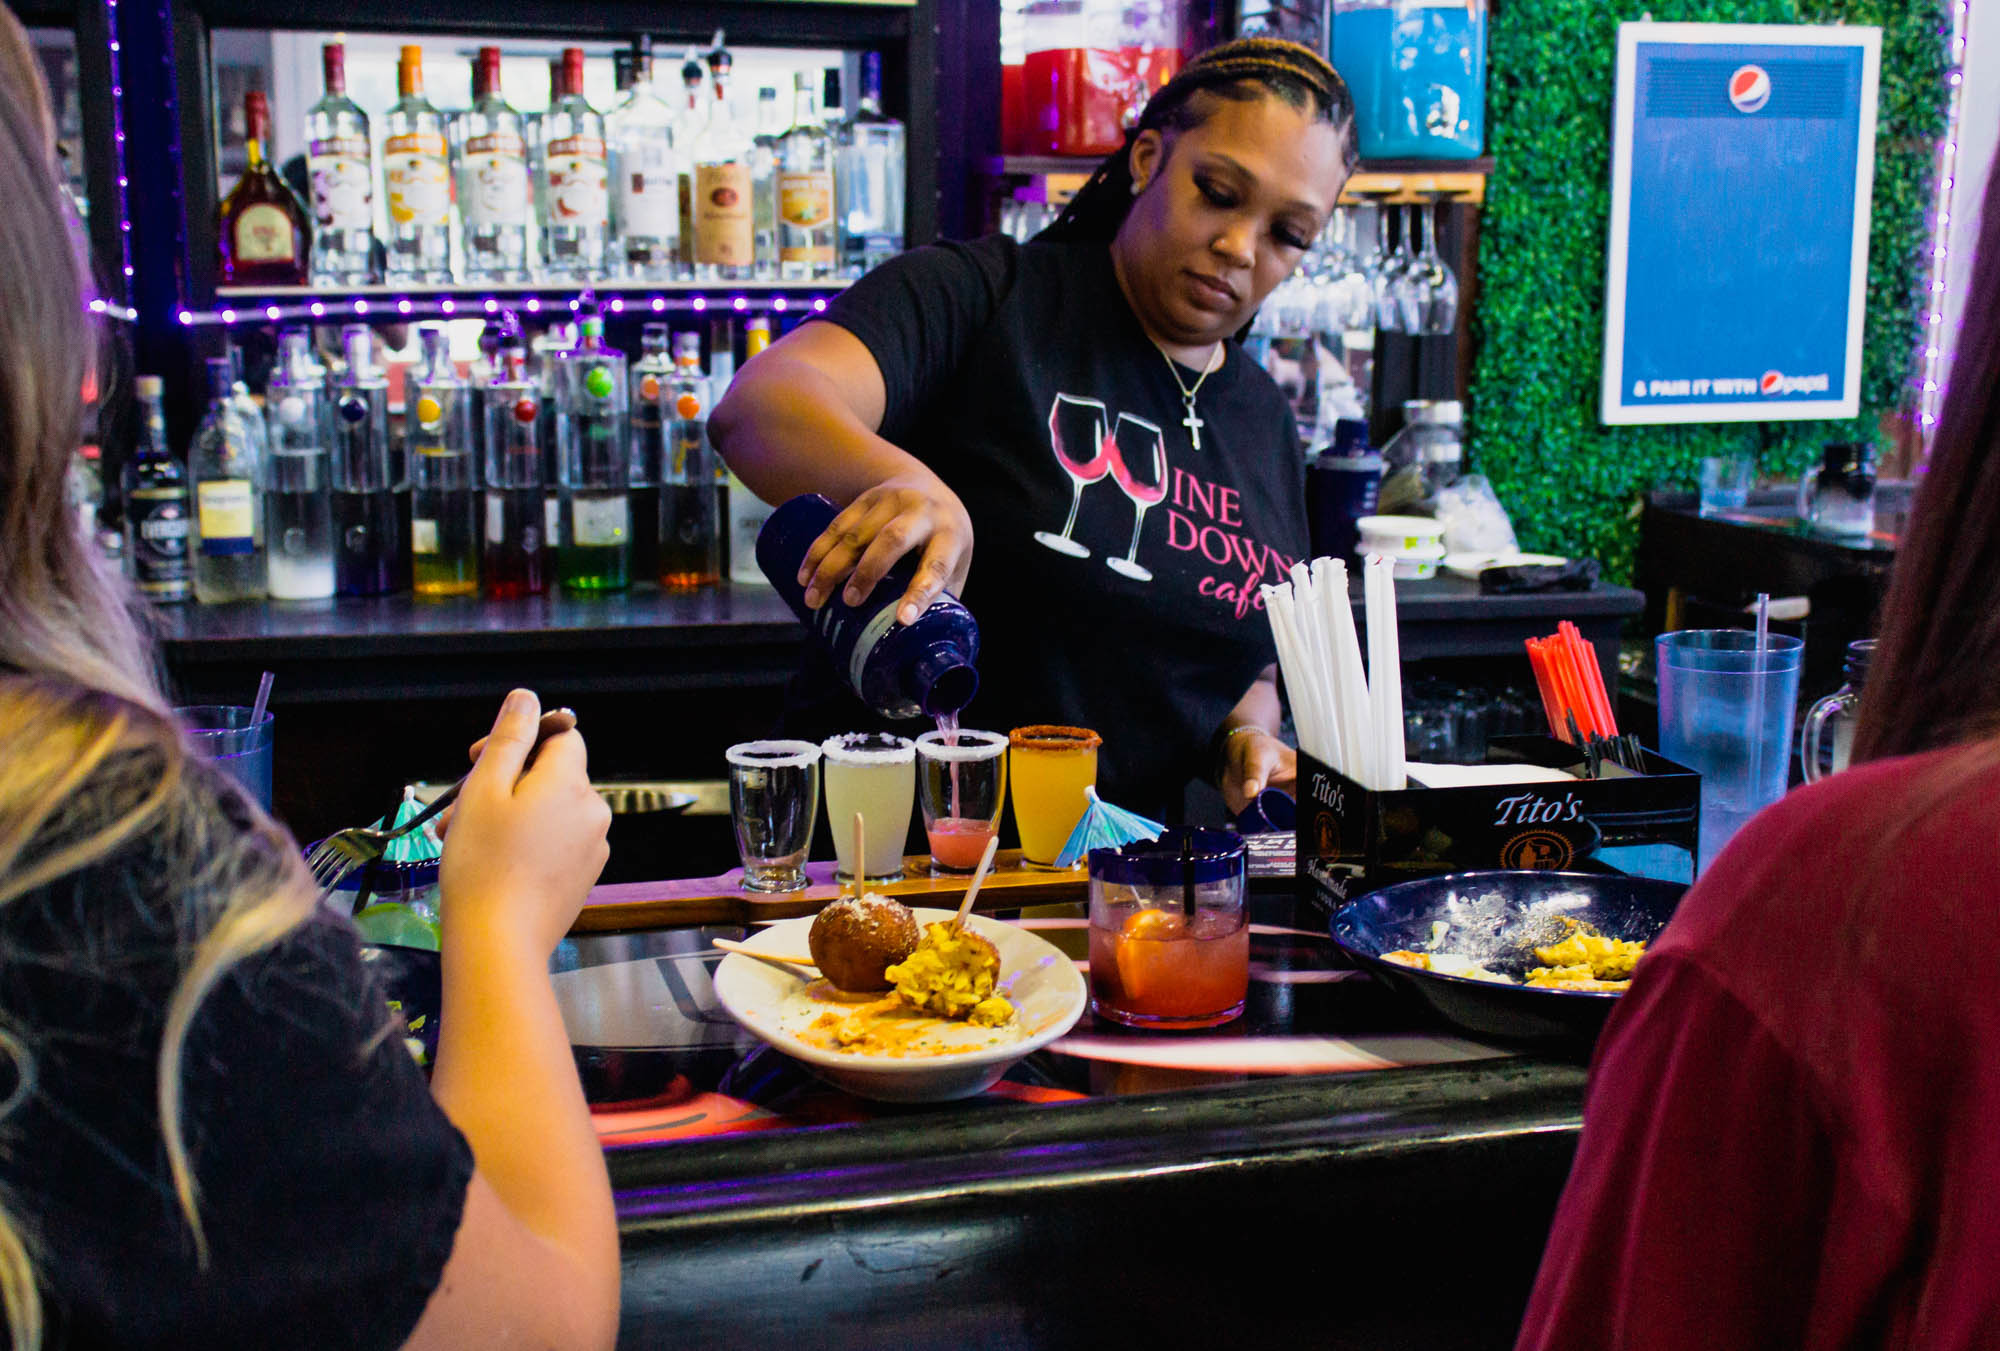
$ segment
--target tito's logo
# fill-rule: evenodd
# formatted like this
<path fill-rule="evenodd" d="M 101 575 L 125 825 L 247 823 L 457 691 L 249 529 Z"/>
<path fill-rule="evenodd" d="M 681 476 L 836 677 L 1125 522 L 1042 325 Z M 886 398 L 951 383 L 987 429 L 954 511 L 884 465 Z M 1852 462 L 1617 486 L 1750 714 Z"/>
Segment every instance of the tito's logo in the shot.
<path fill-rule="evenodd" d="M 1728 83 L 1728 96 L 1734 108 L 1744 114 L 1756 113 L 1765 107 L 1771 95 L 1771 82 L 1768 73 L 1759 65 L 1747 64 L 1738 68 L 1731 76 Z"/>

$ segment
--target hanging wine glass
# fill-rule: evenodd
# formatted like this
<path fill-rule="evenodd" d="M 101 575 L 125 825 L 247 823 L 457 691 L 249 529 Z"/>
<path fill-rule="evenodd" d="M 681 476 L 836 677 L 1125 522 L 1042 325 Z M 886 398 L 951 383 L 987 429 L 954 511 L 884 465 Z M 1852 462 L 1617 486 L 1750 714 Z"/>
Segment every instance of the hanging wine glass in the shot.
<path fill-rule="evenodd" d="M 1459 298 L 1458 280 L 1437 249 L 1438 222 L 1441 200 L 1434 198 L 1429 207 L 1430 226 L 1419 262 L 1425 293 L 1423 333 L 1436 335 L 1449 334 L 1455 330 Z"/>
<path fill-rule="evenodd" d="M 1397 265 L 1396 257 L 1388 242 L 1390 208 L 1385 200 L 1376 204 L 1375 235 L 1372 247 L 1363 261 L 1375 312 L 1375 325 L 1382 332 L 1400 332 L 1401 315 L 1394 297 L 1395 276 Z"/>
<path fill-rule="evenodd" d="M 1424 284 L 1417 252 L 1413 246 L 1413 236 L 1421 232 L 1422 215 L 1420 208 L 1398 208 L 1401 225 L 1399 246 L 1396 255 L 1396 270 L 1392 293 L 1398 316 L 1398 331 L 1410 334 L 1418 334 L 1424 332 Z"/>

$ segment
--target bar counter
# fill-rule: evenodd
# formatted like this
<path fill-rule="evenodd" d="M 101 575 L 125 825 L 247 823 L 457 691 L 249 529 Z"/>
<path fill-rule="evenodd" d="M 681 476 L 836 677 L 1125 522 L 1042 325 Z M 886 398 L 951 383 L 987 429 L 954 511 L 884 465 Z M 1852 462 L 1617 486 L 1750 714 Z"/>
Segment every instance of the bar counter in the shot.
<path fill-rule="evenodd" d="M 621 1346 L 981 1347 L 1250 1346 L 1505 1348 L 1511 1345 L 1580 1128 L 1584 1047 L 1523 1051 L 1472 1041 L 1349 966 L 1318 923 L 1286 893 L 1253 900 L 1250 998 L 1244 1017 L 1204 1033 L 1139 1032 L 1085 1017 L 1067 1036 L 1020 1062 L 994 1090 L 959 1103 L 872 1105 L 824 1085 L 738 1028 L 714 1001 L 712 928 L 573 939 L 559 956 L 555 983 L 607 1154 L 620 1215 L 625 1283 Z M 1019 920 L 1075 957 L 1085 950 L 1080 907 Z"/>
<path fill-rule="evenodd" d="M 304 840 L 379 814 L 405 781 L 454 778 L 463 770 L 465 746 L 489 724 L 498 698 L 515 685 L 536 688 L 547 705 L 569 704 L 590 732 L 593 775 L 627 779 L 719 778 L 727 745 L 771 732 L 805 632 L 775 593 L 764 587 L 729 587 L 689 594 L 641 585 L 609 597 L 546 596 L 507 601 L 421 601 L 408 597 L 163 608 L 157 612 L 171 689 L 183 704 L 248 704 L 264 669 L 277 673 L 271 706 L 279 718 L 274 809 Z M 1639 592 L 1607 585 L 1581 593 L 1484 597 L 1472 581 L 1443 577 L 1398 584 L 1398 613 L 1404 659 L 1502 658 L 1519 663 L 1524 638 L 1551 633 L 1559 620 L 1573 620 L 1596 649 L 1612 684 L 1620 626 L 1644 604 Z M 676 874 L 719 870 L 728 860 L 702 859 Z"/>

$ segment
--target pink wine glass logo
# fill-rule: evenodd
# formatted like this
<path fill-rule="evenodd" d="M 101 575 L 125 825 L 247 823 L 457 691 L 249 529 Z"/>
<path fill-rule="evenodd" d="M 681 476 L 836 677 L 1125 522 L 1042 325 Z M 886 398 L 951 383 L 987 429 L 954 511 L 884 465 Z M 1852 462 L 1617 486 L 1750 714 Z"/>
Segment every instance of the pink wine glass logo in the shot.
<path fill-rule="evenodd" d="M 1107 410 L 1101 401 L 1057 393 L 1048 418 L 1052 453 L 1073 482 L 1073 501 L 1060 535 L 1038 530 L 1033 536 L 1038 542 L 1059 553 L 1076 558 L 1087 558 L 1091 551 L 1071 538 L 1078 514 L 1083 488 L 1104 478 L 1110 469 L 1116 446 L 1106 434 Z M 1077 457 L 1081 450 L 1088 458 Z"/>
<path fill-rule="evenodd" d="M 1126 413 L 1119 413 L 1113 434 L 1106 442 L 1109 453 L 1109 472 L 1119 487 L 1135 505 L 1135 523 L 1130 547 L 1124 559 L 1106 559 L 1106 565 L 1115 572 L 1141 582 L 1152 581 L 1152 572 L 1135 562 L 1145 513 L 1165 498 L 1168 484 L 1168 468 L 1162 429 L 1151 421 Z M 1148 469 L 1146 482 L 1134 477 L 1132 461 L 1127 458 L 1128 447 L 1141 456 L 1139 463 Z"/>

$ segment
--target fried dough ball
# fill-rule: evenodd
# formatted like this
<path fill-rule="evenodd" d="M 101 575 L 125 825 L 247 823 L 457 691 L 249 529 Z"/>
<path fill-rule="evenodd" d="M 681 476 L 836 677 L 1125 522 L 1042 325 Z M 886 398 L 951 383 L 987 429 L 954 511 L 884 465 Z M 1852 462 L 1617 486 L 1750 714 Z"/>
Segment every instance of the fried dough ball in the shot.
<path fill-rule="evenodd" d="M 840 990 L 852 992 L 884 991 L 892 987 L 887 968 L 906 959 L 916 948 L 921 937 L 912 911 L 897 901 L 873 893 L 857 897 L 844 897 L 823 908 L 809 929 L 808 944 L 811 957 L 826 978 Z"/>

